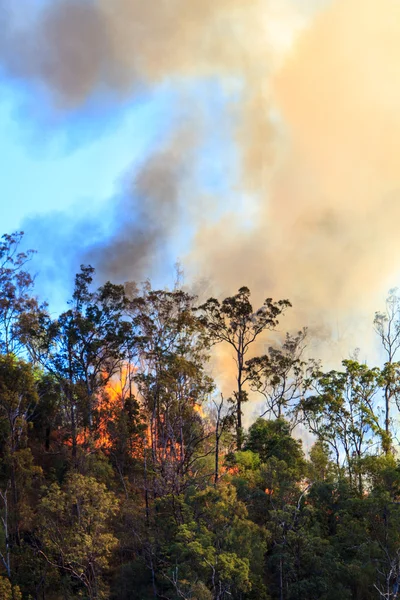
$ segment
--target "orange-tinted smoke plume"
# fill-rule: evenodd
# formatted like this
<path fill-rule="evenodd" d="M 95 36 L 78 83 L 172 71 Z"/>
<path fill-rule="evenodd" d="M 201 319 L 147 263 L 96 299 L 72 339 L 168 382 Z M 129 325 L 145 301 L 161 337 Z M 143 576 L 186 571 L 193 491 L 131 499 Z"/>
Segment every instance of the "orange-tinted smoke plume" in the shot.
<path fill-rule="evenodd" d="M 276 112 L 276 127 L 281 136 L 275 136 L 277 161 L 266 188 L 258 187 L 258 198 L 251 226 L 243 227 L 243 215 L 227 214 L 217 223 L 206 223 L 198 232 L 196 248 L 191 257 L 193 269 L 203 260 L 204 271 L 212 269 L 215 281 L 231 294 L 240 280 L 256 291 L 259 301 L 266 294 L 289 298 L 294 304 L 297 324 L 315 326 L 327 321 L 329 337 L 331 325 L 342 329 L 358 316 L 365 316 L 370 330 L 374 311 L 380 307 L 387 288 L 396 283 L 400 238 L 397 232 L 400 215 L 400 120 L 398 109 L 400 97 L 400 4 L 395 0 L 387 0 L 377 3 L 372 0 L 336 0 L 310 22 L 309 27 L 301 33 L 272 77 L 270 98 Z M 257 147 L 260 142 L 255 130 L 252 138 L 239 139 L 245 148 Z M 243 171 L 244 186 L 250 189 L 254 179 L 251 168 Z M 364 340 L 355 336 L 347 338 L 347 352 Z M 289 313 L 282 326 L 291 321 Z M 268 137 L 263 143 L 272 144 Z"/>

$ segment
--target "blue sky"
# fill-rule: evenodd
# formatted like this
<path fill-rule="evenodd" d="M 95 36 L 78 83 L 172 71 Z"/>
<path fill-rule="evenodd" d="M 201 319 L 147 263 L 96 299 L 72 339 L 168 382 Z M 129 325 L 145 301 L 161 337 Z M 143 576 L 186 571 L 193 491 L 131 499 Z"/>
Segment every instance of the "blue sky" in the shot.
<path fill-rule="evenodd" d="M 78 238 L 82 247 L 107 235 L 116 222 L 110 215 L 123 190 L 124 176 L 145 164 L 147 159 L 168 141 L 183 120 L 192 118 L 191 111 L 196 109 L 204 131 L 190 168 L 194 168 L 193 183 L 203 193 L 227 199 L 218 204 L 214 218 L 240 201 L 230 189 L 230 172 L 237 166 L 237 157 L 230 138 L 230 124 L 225 112 L 226 96 L 216 81 L 211 80 L 200 84 L 186 84 L 186 97 L 192 97 L 196 104 L 180 106 L 176 86 L 181 87 L 176 81 L 136 93 L 134 99 L 119 104 L 97 105 L 95 101 L 72 114 L 53 115 L 44 110 L 39 119 L 33 118 L 32 107 L 18 88 L 4 80 L 1 87 L 0 118 L 0 184 L 2 191 L 2 234 L 22 229 L 26 232 L 26 245 L 39 251 L 31 266 L 37 276 L 38 293 L 58 305 L 66 298 L 75 271 L 80 263 L 79 248 L 75 248 L 72 262 L 68 246 Z M 174 264 L 189 248 L 193 229 L 182 210 L 182 221 L 170 245 L 162 250 L 163 274 L 156 271 L 142 274 L 152 277 L 157 286 L 168 282 L 173 278 Z M 195 197 L 192 189 L 183 205 Z"/>
<path fill-rule="evenodd" d="M 19 98 L 3 83 L 6 98 L 0 105 L 0 183 L 3 195 L 2 228 L 4 232 L 9 232 L 20 228 L 27 217 L 43 214 L 56 210 L 64 211 L 81 202 L 101 202 L 112 196 L 122 172 L 132 164 L 141 160 L 165 133 L 165 126 L 170 110 L 171 92 L 160 90 L 156 97 L 148 97 L 118 111 L 107 121 L 104 114 L 94 118 L 89 114 L 67 118 L 53 129 L 47 127 L 43 136 L 35 123 L 31 123 L 18 104 Z"/>
<path fill-rule="evenodd" d="M 1 233 L 9 233 L 21 229 L 25 231 L 27 245 L 39 250 L 31 266 L 37 275 L 37 291 L 56 304 L 62 303 L 73 276 L 65 256 L 60 255 L 65 251 L 63 240 L 56 240 L 59 245 L 54 244 L 55 233 L 50 230 L 38 238 L 34 230 L 42 223 L 63 223 L 62 235 L 72 238 L 80 223 L 97 222 L 104 211 L 104 230 L 107 230 L 107 214 L 114 196 L 118 194 L 124 172 L 141 163 L 166 138 L 173 116 L 172 91 L 166 87 L 158 89 L 156 94 L 144 94 L 133 102 L 117 107 L 106 107 L 103 111 L 86 109 L 74 115 L 65 115 L 53 124 L 44 124 L 30 119 L 28 110 L 21 101 L 20 91 L 4 81 L 1 88 L 0 119 L 0 184 L 2 192 Z M 59 279 L 55 286 L 52 274 L 56 272 Z M 64 266 L 64 273 L 59 272 L 57 264 Z"/>

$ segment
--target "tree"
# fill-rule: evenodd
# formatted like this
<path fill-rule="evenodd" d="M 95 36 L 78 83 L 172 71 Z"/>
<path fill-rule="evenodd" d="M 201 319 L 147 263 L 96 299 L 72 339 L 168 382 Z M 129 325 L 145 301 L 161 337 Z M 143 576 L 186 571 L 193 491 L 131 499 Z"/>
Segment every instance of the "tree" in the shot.
<path fill-rule="evenodd" d="M 3 600 L 22 600 L 22 598 L 19 586 L 12 586 L 11 582 L 6 578 L 0 576 L 0 598 Z"/>
<path fill-rule="evenodd" d="M 390 427 L 391 423 L 390 414 L 392 401 L 398 402 L 400 391 L 399 377 L 400 369 L 400 363 L 395 361 L 395 357 L 400 347 L 400 299 L 397 293 L 397 288 L 389 290 L 389 295 L 386 300 L 386 307 L 384 312 L 376 312 L 374 319 L 374 328 L 380 339 L 381 343 L 386 355 L 386 359 L 382 373 L 383 380 L 382 384 L 384 395 L 385 429 L 386 437 L 385 453 L 389 453 L 391 440 L 391 434 Z"/>
<path fill-rule="evenodd" d="M 259 457 L 260 462 L 258 478 L 258 485 L 263 496 L 263 507 L 258 506 L 259 518 L 263 515 L 270 541 L 266 557 L 268 569 L 269 590 L 274 598 L 296 598 L 292 591 L 302 578 L 300 574 L 300 565 L 306 562 L 302 555 L 299 540 L 304 541 L 305 533 L 302 520 L 304 500 L 311 484 L 305 480 L 306 464 L 300 441 L 292 438 L 290 424 L 282 419 L 270 420 L 258 418 L 250 428 L 245 447 L 247 452 Z M 254 492 L 249 498 L 249 505 L 255 506 L 257 498 Z M 306 598 L 319 597 L 307 592 Z M 299 566 L 297 570 L 292 567 L 297 562 Z M 247 474 L 246 480 L 250 484 L 250 478 Z M 256 516 L 254 507 L 251 512 Z"/>
<path fill-rule="evenodd" d="M 244 386 L 248 380 L 248 372 L 246 371 L 245 358 L 252 344 L 264 331 L 276 328 L 279 316 L 292 304 L 287 300 L 280 300 L 274 303 L 271 298 L 267 298 L 259 309 L 255 311 L 250 301 L 250 292 L 248 288 L 242 287 L 235 296 L 225 298 L 221 303 L 216 298 L 211 298 L 197 309 L 200 314 L 200 320 L 214 344 L 223 342 L 229 345 L 233 350 L 236 367 L 236 378 L 237 386 L 234 394 L 236 413 L 236 424 L 237 450 L 241 448 L 243 440 L 242 415 L 242 404 L 246 401 L 248 396 Z"/>
<path fill-rule="evenodd" d="M 266 598 L 266 590 L 261 581 L 265 548 L 265 532 L 249 520 L 246 506 L 237 499 L 235 488 L 230 485 L 226 486 L 210 487 L 189 496 L 181 512 L 184 516 L 183 521 L 173 526 L 167 516 L 170 512 L 170 506 L 167 499 L 161 503 L 158 519 L 162 520 L 161 531 L 168 527 L 168 537 L 164 538 L 163 550 L 168 562 L 162 568 L 162 575 L 176 591 L 178 598 L 193 598 L 196 589 L 202 588 L 204 596 L 216 600 L 226 600 L 230 598 L 250 598 L 252 589 L 258 599 Z M 204 593 L 205 589 L 209 590 L 211 596 Z"/>
<path fill-rule="evenodd" d="M 28 418 L 38 401 L 38 397 L 35 376 L 31 365 L 10 355 L 2 355 L 0 359 L 0 450 L 2 459 L 0 465 L 1 504 L 4 547 L 0 551 L 0 557 L 9 578 L 11 576 L 12 566 L 11 561 L 13 548 L 20 545 L 20 525 L 22 508 L 27 498 L 27 489 L 29 480 L 41 471 L 33 468 L 31 452 L 27 446 Z"/>
<path fill-rule="evenodd" d="M 389 294 L 386 300 L 386 307 L 384 312 L 376 311 L 373 324 L 376 332 L 379 336 L 383 347 L 387 356 L 388 362 L 393 362 L 396 355 L 400 347 L 400 298 L 397 293 L 398 292 L 397 288 L 394 288 L 389 291 Z"/>
<path fill-rule="evenodd" d="M 399 504 L 400 482 L 400 475 L 398 465 L 391 454 L 377 457 L 369 457 L 364 462 L 365 471 L 370 483 L 371 492 L 364 506 L 366 529 L 366 536 L 374 549 L 375 576 L 374 587 L 378 592 L 380 598 L 386 598 L 390 600 L 394 600 L 398 597 L 400 586 L 400 508 Z"/>
<path fill-rule="evenodd" d="M 321 482 L 332 478 L 334 474 L 333 465 L 331 461 L 329 444 L 320 439 L 315 442 L 311 448 L 309 456 L 309 474 L 311 481 L 317 481 Z"/>
<path fill-rule="evenodd" d="M 268 414 L 278 419 L 295 415 L 294 409 L 299 400 L 306 394 L 312 380 L 312 376 L 316 369 L 316 361 L 311 360 L 305 361 L 302 357 L 305 347 L 306 330 L 304 329 L 295 335 L 286 334 L 286 337 L 281 347 L 270 347 L 267 354 L 246 361 L 247 376 L 251 389 L 259 393 L 265 398 L 266 404 L 265 412 L 260 416 Z"/>
<path fill-rule="evenodd" d="M 27 312 L 36 312 L 39 308 L 37 301 L 32 295 L 34 282 L 32 277 L 24 268 L 34 253 L 31 249 L 25 252 L 19 250 L 23 236 L 23 232 L 15 232 L 15 233 L 2 235 L 0 243 L 0 350 L 4 353 L 14 353 L 20 350 L 21 344 L 19 333 L 19 323 L 22 316 Z"/>
<path fill-rule="evenodd" d="M 245 448 L 250 450 L 259 454 L 260 458 L 263 462 L 267 462 L 269 458 L 274 457 L 286 463 L 288 467 L 292 467 L 303 458 L 303 453 L 300 442 L 296 440 L 291 436 L 289 423 L 283 419 L 269 420 L 258 418 L 249 429 L 248 437 L 247 438 Z"/>
<path fill-rule="evenodd" d="M 98 600 L 108 598 L 107 589 L 102 575 L 108 567 L 110 558 L 118 543 L 116 537 L 109 531 L 111 518 L 118 513 L 118 502 L 116 496 L 107 490 L 104 484 L 99 483 L 92 477 L 86 477 L 75 472 L 70 474 L 62 488 L 56 483 L 52 484 L 40 502 L 40 542 L 36 549 L 49 565 L 60 570 L 64 575 L 80 584 L 86 591 L 90 600 Z"/>
<path fill-rule="evenodd" d="M 222 394 L 220 402 L 216 402 L 215 399 L 212 400 L 214 408 L 213 413 L 214 421 L 215 419 L 214 428 L 215 452 L 214 454 L 215 458 L 214 465 L 215 463 L 214 472 L 214 485 L 217 486 L 219 480 L 220 468 L 221 443 L 224 435 L 226 433 L 230 430 L 233 424 L 232 405 L 227 409 L 225 406 L 224 398 Z"/>
<path fill-rule="evenodd" d="M 108 282 L 94 292 L 90 291 L 90 286 L 93 280 L 94 268 L 83 266 L 75 278 L 75 286 L 72 299 L 69 303 L 71 308 L 63 313 L 54 321 L 45 310 L 36 316 L 26 315 L 23 324 L 24 340 L 34 361 L 42 365 L 59 382 L 65 399 L 72 439 L 72 454 L 75 461 L 77 453 L 77 439 L 79 426 L 91 429 L 93 422 L 93 412 L 98 394 L 116 372 L 132 349 L 132 326 L 126 316 L 127 300 L 123 286 L 114 285 Z"/>
<path fill-rule="evenodd" d="M 359 493 L 363 489 L 361 472 L 359 467 L 361 459 L 373 447 L 377 448 L 377 441 L 384 443 L 385 437 L 384 430 L 380 427 L 379 418 L 376 410 L 377 396 L 380 386 L 380 369 L 373 369 L 354 360 L 343 360 L 344 371 L 337 371 L 333 370 L 327 373 L 320 372 L 317 376 L 317 394 L 304 398 L 299 404 L 299 408 L 306 423 L 312 432 L 321 440 L 329 444 L 335 454 L 338 468 L 344 455 L 350 479 L 354 483 L 354 475 L 357 474 Z"/>
<path fill-rule="evenodd" d="M 152 465 L 161 476 L 159 484 L 179 493 L 182 479 L 194 463 L 196 451 L 200 448 L 205 436 L 203 424 L 198 410 L 212 391 L 213 385 L 204 368 L 208 357 L 208 347 L 201 335 L 201 326 L 192 309 L 194 298 L 188 293 L 178 290 L 171 291 L 153 290 L 148 285 L 143 291 L 143 295 L 135 298 L 132 303 L 132 308 L 139 358 L 139 371 L 135 378 L 140 397 L 148 415 Z"/>

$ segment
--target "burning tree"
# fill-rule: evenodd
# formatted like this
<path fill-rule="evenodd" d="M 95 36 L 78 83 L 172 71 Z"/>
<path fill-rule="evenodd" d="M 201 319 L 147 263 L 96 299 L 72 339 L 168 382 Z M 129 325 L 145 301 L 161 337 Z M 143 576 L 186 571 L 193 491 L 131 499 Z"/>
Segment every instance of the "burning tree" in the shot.
<path fill-rule="evenodd" d="M 194 455 L 204 438 L 203 424 L 198 408 L 205 400 L 212 390 L 212 382 L 206 374 L 204 365 L 208 357 L 208 347 L 201 333 L 201 324 L 192 309 L 195 298 L 187 293 L 179 290 L 171 291 L 155 290 L 145 287 L 143 295 L 132 300 L 132 311 L 136 330 L 139 355 L 139 371 L 135 379 L 140 395 L 141 400 L 148 414 L 149 424 L 149 442 L 152 463 L 161 475 L 163 482 L 168 484 L 175 492 L 179 492 L 183 477 L 189 468 L 193 465 Z"/>
<path fill-rule="evenodd" d="M 33 360 L 56 378 L 62 390 L 65 402 L 64 408 L 69 422 L 72 444 L 72 456 L 76 460 L 79 429 L 83 427 L 93 430 L 93 413 L 100 393 L 124 361 L 132 345 L 132 326 L 125 316 L 127 301 L 123 286 L 107 283 L 92 293 L 90 289 L 93 280 L 94 268 L 82 266 L 75 279 L 75 286 L 69 309 L 54 320 L 45 309 L 38 313 L 27 313 L 22 321 L 21 328 L 25 344 Z"/>

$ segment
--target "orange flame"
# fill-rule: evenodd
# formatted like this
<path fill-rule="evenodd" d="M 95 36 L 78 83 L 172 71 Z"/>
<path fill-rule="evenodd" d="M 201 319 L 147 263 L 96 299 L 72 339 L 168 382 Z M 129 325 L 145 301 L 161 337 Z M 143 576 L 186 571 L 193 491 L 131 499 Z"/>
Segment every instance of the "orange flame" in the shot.
<path fill-rule="evenodd" d="M 106 372 L 102 375 L 105 385 L 96 396 L 95 417 L 95 425 L 94 432 L 84 429 L 78 433 L 77 442 L 81 447 L 102 450 L 106 452 L 111 450 L 115 441 L 110 433 L 110 423 L 116 420 L 124 406 L 125 400 L 134 395 L 138 396 L 136 386 L 133 380 L 133 376 L 136 372 L 136 367 L 129 363 L 124 363 L 118 372 L 110 376 Z M 156 461 L 160 463 L 172 461 L 179 462 L 183 460 L 185 455 L 185 449 L 183 443 L 166 435 L 164 439 L 162 433 L 163 415 L 158 415 L 157 424 L 148 423 L 144 433 L 136 437 L 129 450 L 130 456 L 138 458 L 143 458 L 146 448 L 151 451 Z M 206 415 L 201 405 L 190 400 L 194 413 L 199 415 L 201 419 L 205 419 Z M 72 443 L 68 441 L 68 446 Z"/>
<path fill-rule="evenodd" d="M 125 400 L 137 392 L 133 382 L 133 375 L 137 370 L 131 363 L 126 363 L 121 366 L 118 372 L 110 376 L 106 371 L 102 375 L 103 381 L 107 381 L 104 386 L 97 395 L 96 399 L 95 412 L 96 425 L 94 440 L 87 428 L 78 433 L 77 438 L 78 445 L 85 447 L 93 446 L 97 449 L 109 450 L 112 446 L 113 442 L 109 433 L 108 428 L 109 423 L 116 420 L 118 414 L 124 406 Z M 72 441 L 67 441 L 69 446 Z"/>
<path fill-rule="evenodd" d="M 194 411 L 203 419 L 207 418 L 203 408 L 200 404 L 195 403 L 193 406 Z"/>
<path fill-rule="evenodd" d="M 98 448 L 111 449 L 112 443 L 108 430 L 108 422 L 116 419 L 116 414 L 123 408 L 125 400 L 131 396 L 135 391 L 132 378 L 136 370 L 134 366 L 129 363 L 126 363 L 121 366 L 119 372 L 110 377 L 106 372 L 102 377 L 107 380 L 106 385 L 97 398 L 97 413 L 99 416 L 99 421 L 97 426 L 95 446 Z"/>

